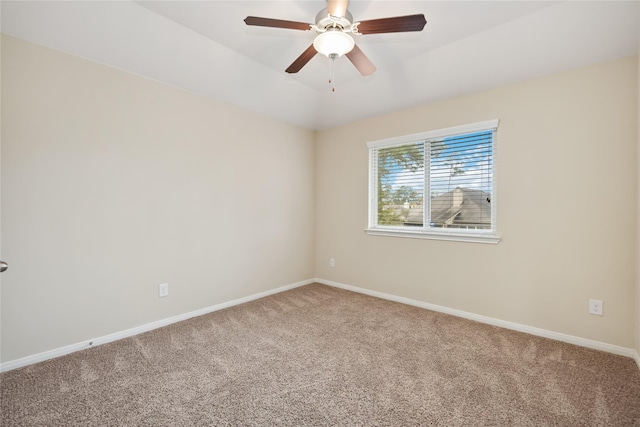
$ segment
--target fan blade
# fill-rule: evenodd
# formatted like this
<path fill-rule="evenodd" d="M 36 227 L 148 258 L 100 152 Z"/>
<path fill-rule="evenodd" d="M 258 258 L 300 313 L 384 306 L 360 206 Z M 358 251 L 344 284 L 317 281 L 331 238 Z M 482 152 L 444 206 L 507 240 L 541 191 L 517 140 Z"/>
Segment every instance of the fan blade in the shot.
<path fill-rule="evenodd" d="M 403 16 L 377 19 L 362 21 L 357 27 L 360 34 L 374 34 L 399 32 L 422 31 L 426 23 L 426 20 L 423 14 L 417 14 L 415 15 Z"/>
<path fill-rule="evenodd" d="M 329 16 L 340 17 L 344 17 L 346 13 L 348 5 L 348 0 L 327 0 L 327 8 Z"/>
<path fill-rule="evenodd" d="M 288 29 L 305 30 L 311 30 L 311 25 L 306 23 L 293 21 L 282 20 L 267 18 L 248 16 L 244 21 L 247 25 L 254 26 L 258 26 L 280 28 Z"/>
<path fill-rule="evenodd" d="M 370 75 L 376 71 L 376 67 L 375 66 L 364 53 L 360 50 L 357 44 L 350 52 L 346 54 L 347 58 L 351 61 L 358 71 L 364 76 Z"/>
<path fill-rule="evenodd" d="M 317 52 L 312 43 L 312 45 L 303 52 L 285 71 L 288 73 L 297 73 L 305 65 L 316 55 Z"/>

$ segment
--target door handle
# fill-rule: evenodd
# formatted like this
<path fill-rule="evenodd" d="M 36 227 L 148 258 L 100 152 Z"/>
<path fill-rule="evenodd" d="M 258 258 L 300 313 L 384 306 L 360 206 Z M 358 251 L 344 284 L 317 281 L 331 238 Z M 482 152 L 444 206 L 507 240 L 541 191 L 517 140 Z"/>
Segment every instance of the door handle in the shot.
<path fill-rule="evenodd" d="M 6 262 L 2 261 L 0 261 L 0 273 L 6 271 L 8 267 L 8 264 Z"/>

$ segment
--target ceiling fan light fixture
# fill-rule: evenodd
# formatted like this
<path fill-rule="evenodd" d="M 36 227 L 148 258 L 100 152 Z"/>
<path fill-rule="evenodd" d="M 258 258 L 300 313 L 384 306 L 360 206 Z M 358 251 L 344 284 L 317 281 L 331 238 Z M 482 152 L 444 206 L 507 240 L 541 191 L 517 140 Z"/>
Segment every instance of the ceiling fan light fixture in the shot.
<path fill-rule="evenodd" d="M 355 44 L 354 40 L 350 35 L 339 30 L 329 30 L 318 35 L 314 40 L 313 45 L 316 51 L 330 58 L 339 57 L 350 52 L 354 48 Z"/>

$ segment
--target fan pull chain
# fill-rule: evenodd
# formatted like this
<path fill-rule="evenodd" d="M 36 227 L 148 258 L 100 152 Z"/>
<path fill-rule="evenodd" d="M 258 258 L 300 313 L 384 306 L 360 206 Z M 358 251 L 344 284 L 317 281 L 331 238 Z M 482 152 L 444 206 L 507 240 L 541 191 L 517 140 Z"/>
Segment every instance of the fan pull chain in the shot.
<path fill-rule="evenodd" d="M 334 65 L 335 55 L 334 57 L 330 57 L 331 62 L 330 63 L 330 74 L 329 83 L 332 84 L 331 92 L 335 92 L 334 77 Z"/>

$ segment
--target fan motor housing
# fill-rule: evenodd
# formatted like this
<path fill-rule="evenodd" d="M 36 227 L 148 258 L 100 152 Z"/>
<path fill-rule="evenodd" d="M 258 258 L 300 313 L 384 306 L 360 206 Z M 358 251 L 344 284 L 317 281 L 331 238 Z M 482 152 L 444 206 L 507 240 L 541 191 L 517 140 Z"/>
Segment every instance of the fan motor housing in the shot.
<path fill-rule="evenodd" d="M 342 30 L 349 30 L 353 22 L 353 18 L 350 12 L 347 10 L 344 17 L 334 16 L 329 15 L 328 11 L 329 10 L 325 8 L 318 13 L 315 19 L 317 29 L 318 27 L 318 32 L 323 32 L 332 27 L 337 27 Z"/>

